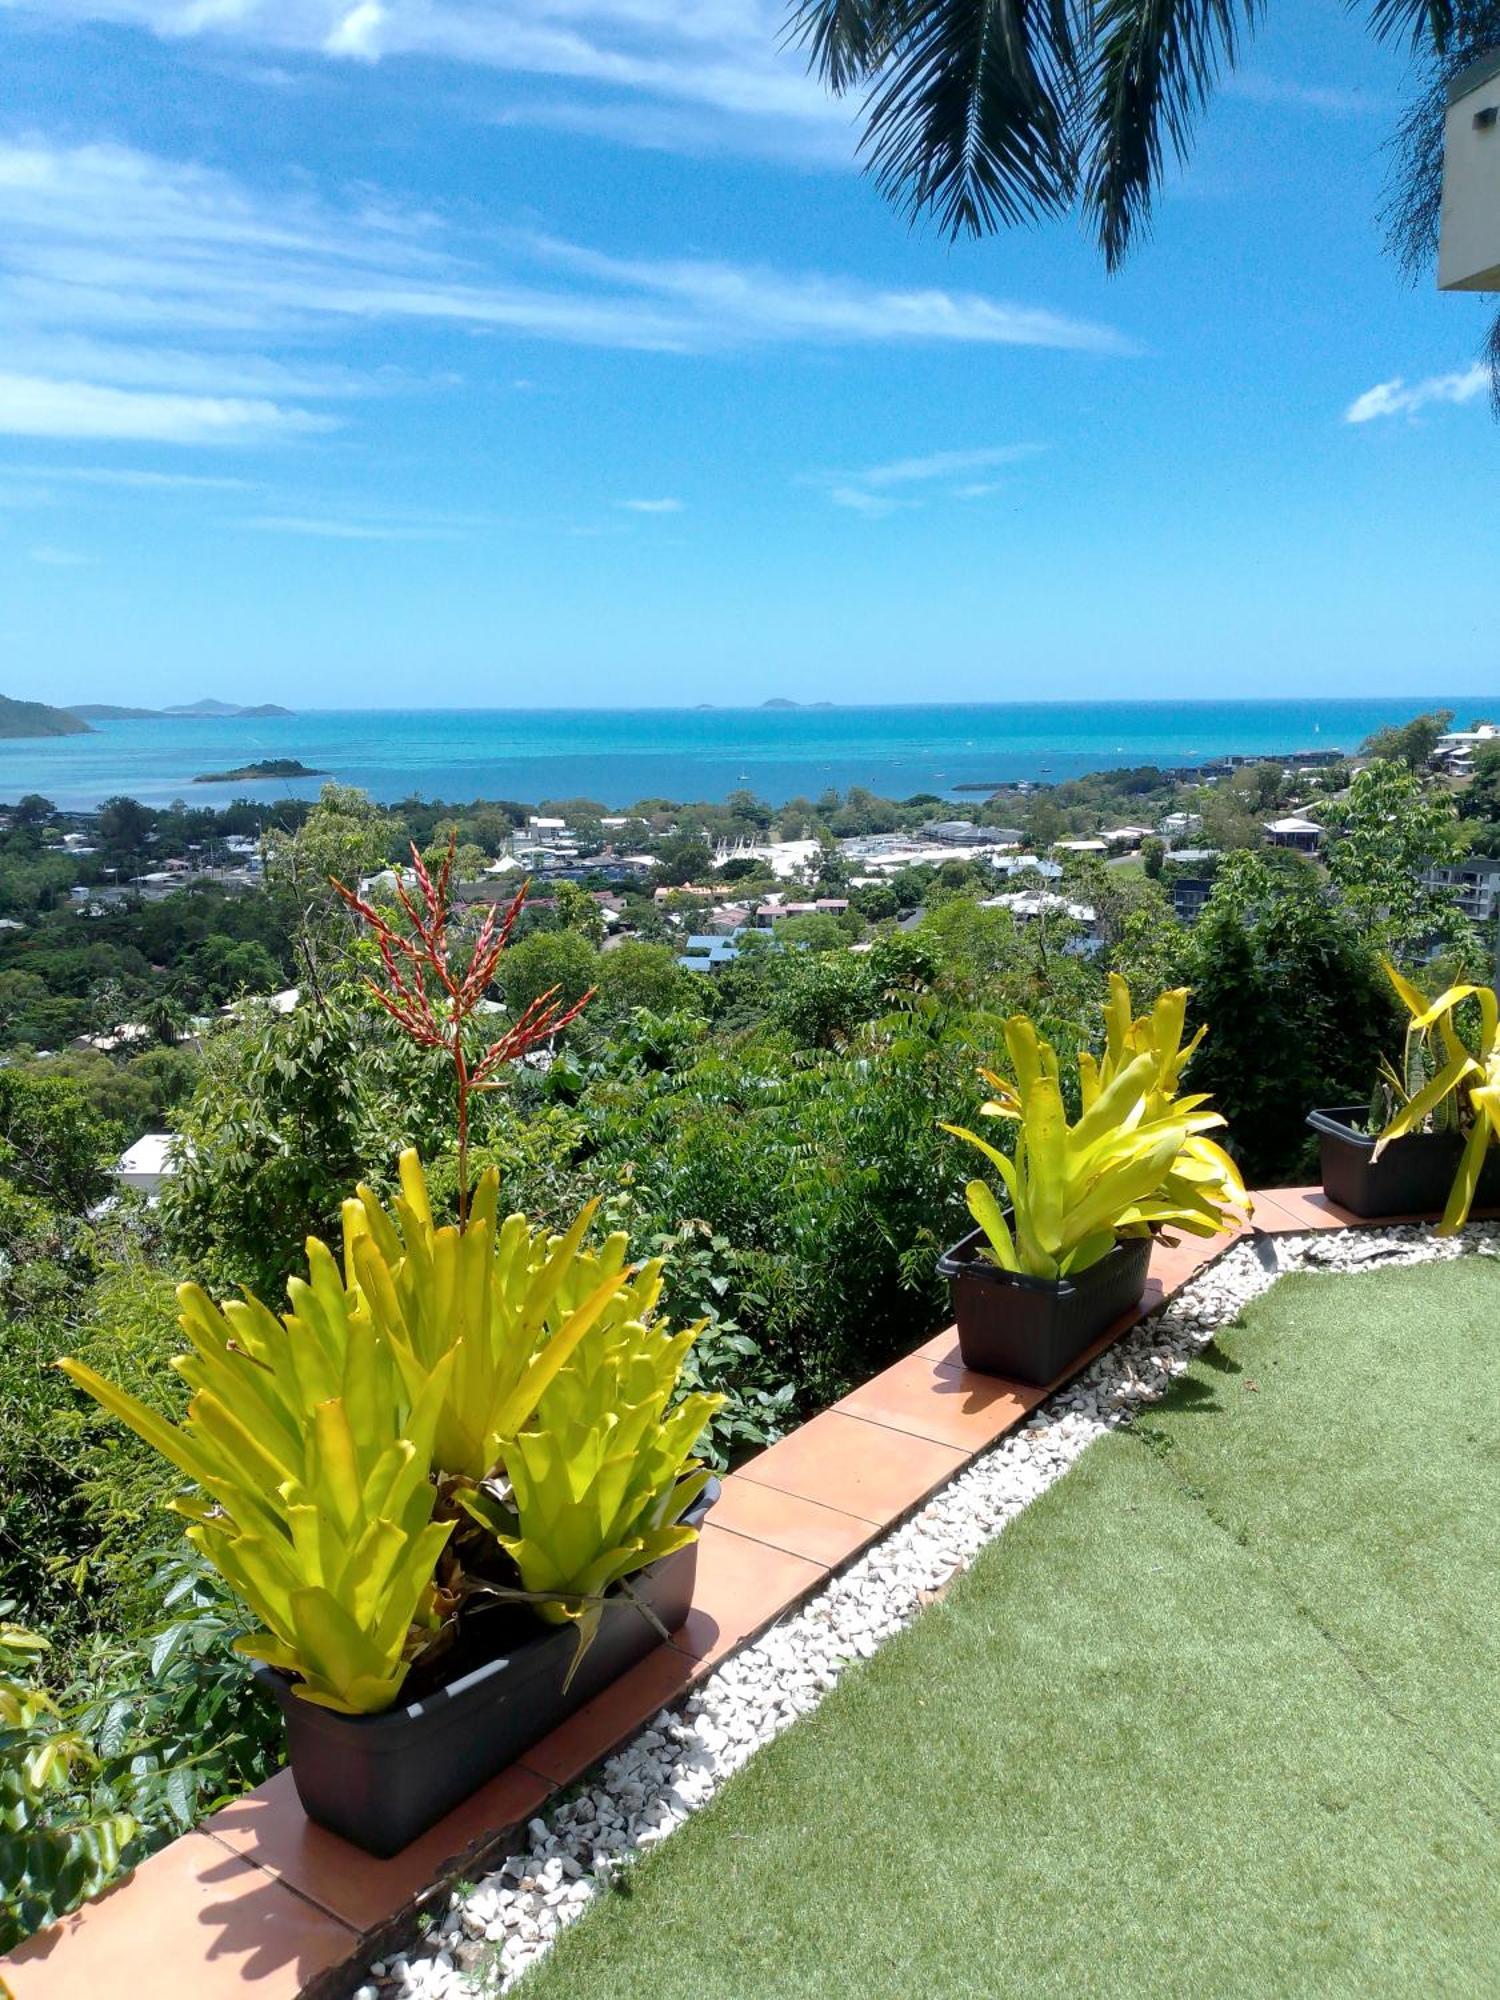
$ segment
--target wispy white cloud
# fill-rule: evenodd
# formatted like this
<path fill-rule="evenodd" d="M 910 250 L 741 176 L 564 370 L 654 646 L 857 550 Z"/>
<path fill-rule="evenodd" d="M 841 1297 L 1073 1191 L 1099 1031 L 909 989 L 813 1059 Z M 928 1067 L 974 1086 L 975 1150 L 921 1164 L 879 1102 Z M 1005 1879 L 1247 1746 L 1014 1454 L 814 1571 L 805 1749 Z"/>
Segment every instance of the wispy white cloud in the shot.
<path fill-rule="evenodd" d="M 823 151 L 828 131 L 835 131 L 850 163 L 855 152 L 848 113 L 810 76 L 800 52 L 784 46 L 782 0 L 276 0 L 276 5 L 250 0 L 8 0 L 48 16 L 132 24 L 174 41 L 192 37 L 226 48 L 277 60 L 296 56 L 364 64 L 422 57 L 472 69 L 588 87 L 657 106 L 688 105 L 730 115 L 752 146 L 754 125 L 783 127 L 783 144 Z M 615 133 L 624 143 L 661 144 L 663 135 L 623 121 Z"/>
<path fill-rule="evenodd" d="M 690 315 L 700 326 L 740 340 L 795 340 L 849 345 L 868 342 L 1030 346 L 1114 353 L 1131 352 L 1131 344 L 1113 328 L 1038 308 L 942 288 L 894 289 L 817 273 L 794 273 L 701 260 L 649 260 L 618 257 L 554 239 L 536 238 L 535 250 L 562 268 L 609 285 L 637 289 L 667 301 L 670 308 Z"/>
<path fill-rule="evenodd" d="M 238 477 L 123 467 L 10 465 L 0 464 L 0 478 L 11 477 L 57 483 L 137 490 L 186 490 L 192 492 L 236 493 L 254 490 L 254 482 Z"/>
<path fill-rule="evenodd" d="M 921 505 L 935 491 L 947 497 L 974 501 L 1001 490 L 1003 481 L 972 477 L 1028 460 L 1044 448 L 1032 442 L 941 451 L 893 460 L 861 470 L 814 474 L 804 482 L 823 488 L 832 504 L 878 519 L 900 508 Z M 918 488 L 915 497 L 903 489 Z"/>
<path fill-rule="evenodd" d="M 41 438 L 129 441 L 192 445 L 259 443 L 271 438 L 326 428 L 330 420 L 301 410 L 284 409 L 273 403 L 246 399 L 129 392 L 98 384 L 0 372 L 0 434 Z"/>
<path fill-rule="evenodd" d="M 619 506 L 628 511 L 645 515 L 667 515 L 681 513 L 685 505 L 680 499 L 667 497 L 656 499 L 628 499 L 618 502 Z"/>
<path fill-rule="evenodd" d="M 1036 443 L 1016 443 L 1005 445 L 954 450 L 896 460 L 867 469 L 856 476 L 862 486 L 879 488 L 946 479 L 990 470 L 1023 461 L 1036 455 L 1043 448 Z"/>
<path fill-rule="evenodd" d="M 250 518 L 243 524 L 252 530 L 315 539 L 357 542 L 399 542 L 449 540 L 461 535 L 465 530 L 424 524 L 341 519 L 330 517 L 287 515 L 261 515 Z"/>
<path fill-rule="evenodd" d="M 896 511 L 901 503 L 892 498 L 874 493 L 859 487 L 839 483 L 828 488 L 828 497 L 834 505 L 870 518 L 882 518 Z"/>
<path fill-rule="evenodd" d="M 323 496 L 320 502 L 292 511 L 267 508 L 238 520 L 238 527 L 257 532 L 322 540 L 357 542 L 433 542 L 463 540 L 514 525 L 506 516 L 487 512 L 383 505 L 347 493 Z"/>
<path fill-rule="evenodd" d="M 652 97 L 610 95 L 521 98 L 486 116 L 500 130 L 542 129 L 563 132 L 630 149 L 703 159 L 742 155 L 794 165 L 803 170 L 848 172 L 856 143 L 852 112 L 844 120 L 774 118 L 734 112 L 706 104 L 666 102 Z"/>
<path fill-rule="evenodd" d="M 1393 107 L 1393 100 L 1375 92 L 1363 91 L 1336 85 L 1313 85 L 1255 70 L 1240 70 L 1227 75 L 1220 86 L 1225 94 L 1259 104 L 1284 106 L 1337 118 L 1353 118 L 1388 115 Z"/>
<path fill-rule="evenodd" d="M 359 189 L 333 200 L 301 184 L 273 196 L 254 192 L 229 175 L 110 144 L 68 148 L 0 141 L 0 315 L 7 327 L 2 427 L 22 435 L 261 445 L 330 428 L 335 419 L 312 406 L 388 390 L 441 387 L 444 382 L 364 374 L 328 360 L 329 348 L 377 328 L 455 330 L 565 344 L 701 355 L 763 345 L 1023 345 L 1107 353 L 1129 351 L 1115 330 L 1035 306 L 938 288 L 898 289 L 835 274 L 691 259 L 627 258 L 524 232 L 468 231 L 449 218 Z"/>
<path fill-rule="evenodd" d="M 1344 412 L 1345 423 L 1359 425 L 1382 417 L 1413 416 L 1431 404 L 1465 404 L 1482 396 L 1488 390 L 1491 378 L 1489 369 L 1480 363 L 1464 371 L 1434 376 L 1410 383 L 1400 376 L 1374 386 L 1355 399 Z"/>
<path fill-rule="evenodd" d="M 33 546 L 28 553 L 30 561 L 40 566 L 58 568 L 73 568 L 87 566 L 92 559 L 77 551 L 50 544 Z"/>
<path fill-rule="evenodd" d="M 387 21 L 387 10 L 380 0 L 358 0 L 338 20 L 325 39 L 323 49 L 329 55 L 351 57 L 370 62 L 377 61 L 382 53 L 382 31 Z"/>

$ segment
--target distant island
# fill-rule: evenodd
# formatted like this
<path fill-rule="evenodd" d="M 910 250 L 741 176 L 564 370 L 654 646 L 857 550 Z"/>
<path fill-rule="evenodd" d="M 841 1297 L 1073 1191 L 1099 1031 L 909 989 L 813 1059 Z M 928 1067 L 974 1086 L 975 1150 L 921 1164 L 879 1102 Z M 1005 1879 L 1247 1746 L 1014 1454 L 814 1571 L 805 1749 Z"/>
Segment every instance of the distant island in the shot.
<path fill-rule="evenodd" d="M 762 709 L 775 710 L 794 710 L 806 707 L 821 710 L 831 709 L 836 705 L 830 700 L 821 700 L 806 704 L 784 697 L 769 698 L 761 704 Z"/>
<path fill-rule="evenodd" d="M 88 722 L 73 712 L 38 702 L 13 699 L 0 695 L 0 738 L 48 738 L 90 733 Z"/>
<path fill-rule="evenodd" d="M 74 704 L 65 712 L 86 722 L 128 719 L 262 719 L 291 717 L 294 712 L 274 703 L 242 705 L 206 698 L 193 703 L 154 708 L 95 703 Z"/>
<path fill-rule="evenodd" d="M 327 771 L 307 767 L 298 759 L 276 758 L 249 763 L 227 771 L 199 774 L 193 778 L 192 783 L 201 784 L 271 780 L 287 778 L 308 778 L 329 776 Z"/>

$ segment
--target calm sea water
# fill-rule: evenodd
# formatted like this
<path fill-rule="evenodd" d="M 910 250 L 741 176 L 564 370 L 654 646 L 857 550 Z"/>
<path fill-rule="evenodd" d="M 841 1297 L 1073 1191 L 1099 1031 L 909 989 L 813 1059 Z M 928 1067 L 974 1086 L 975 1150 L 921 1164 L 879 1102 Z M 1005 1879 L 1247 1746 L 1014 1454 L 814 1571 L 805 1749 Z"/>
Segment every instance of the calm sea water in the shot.
<path fill-rule="evenodd" d="M 267 758 L 294 758 L 386 801 L 414 795 L 450 801 L 587 797 L 618 808 L 652 797 L 717 800 L 743 785 L 772 803 L 858 784 L 895 798 L 926 790 L 947 795 L 965 783 L 1063 779 L 1083 772 L 1139 763 L 1186 764 L 1225 754 L 1336 748 L 1352 752 L 1372 730 L 1439 705 L 1456 709 L 1461 725 L 1477 714 L 1500 714 L 1500 697 L 1424 695 L 1414 697 L 1298 701 L 1034 703 L 736 710 L 318 711 L 270 720 L 143 720 L 100 723 L 85 737 L 0 742 L 0 802 L 35 790 L 62 806 L 84 808 L 121 792 L 158 805 L 180 796 L 215 806 L 231 798 L 315 795 L 320 780 L 222 786 L 195 785 L 194 776 Z"/>

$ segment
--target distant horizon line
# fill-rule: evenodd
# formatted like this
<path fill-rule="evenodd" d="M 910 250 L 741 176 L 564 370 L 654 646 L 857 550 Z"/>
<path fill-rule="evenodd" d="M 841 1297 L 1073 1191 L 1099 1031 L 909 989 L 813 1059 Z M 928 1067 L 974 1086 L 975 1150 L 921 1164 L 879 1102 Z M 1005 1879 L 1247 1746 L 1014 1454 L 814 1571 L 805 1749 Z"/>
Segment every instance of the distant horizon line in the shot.
<path fill-rule="evenodd" d="M 919 709 L 1005 709 L 1039 707 L 1162 708 L 1266 707 L 1291 704 L 1327 707 L 1409 702 L 1428 708 L 1455 702 L 1488 701 L 1500 703 L 1500 689 L 1485 691 L 1444 690 L 1439 693 L 1287 694 L 1207 696 L 1033 696 L 1002 699 L 856 701 L 827 699 L 797 700 L 777 696 L 751 702 L 706 702 L 424 705 L 345 702 L 303 706 L 291 711 L 288 718 L 326 714 L 444 714 L 725 713 L 867 711 Z M 106 721 L 162 719 L 218 722 L 267 720 L 265 716 L 193 714 L 193 703 L 163 702 L 150 716 L 97 718 Z M 55 705 L 67 714 L 85 707 L 149 707 L 148 702 L 117 698 L 106 703 L 91 698 Z"/>

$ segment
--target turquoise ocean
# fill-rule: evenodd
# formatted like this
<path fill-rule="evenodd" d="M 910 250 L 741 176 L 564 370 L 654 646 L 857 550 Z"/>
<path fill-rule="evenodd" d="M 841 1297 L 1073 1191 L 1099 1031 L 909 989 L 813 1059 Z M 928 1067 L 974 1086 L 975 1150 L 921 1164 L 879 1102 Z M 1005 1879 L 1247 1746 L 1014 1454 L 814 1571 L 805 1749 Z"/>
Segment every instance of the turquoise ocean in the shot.
<path fill-rule="evenodd" d="M 310 710 L 276 719 L 148 719 L 97 723 L 88 736 L 0 742 L 0 803 L 37 791 L 65 808 L 87 808 L 116 793 L 163 805 L 178 797 L 216 806 L 236 797 L 310 796 L 322 780 L 226 785 L 194 784 L 197 775 L 271 758 L 295 759 L 386 802 L 416 795 L 431 800 L 588 798 L 617 809 L 647 798 L 719 800 L 741 786 L 774 804 L 858 785 L 895 798 L 922 791 L 963 799 L 962 787 L 1029 779 L 1055 782 L 1090 771 L 1138 764 L 1185 765 L 1224 755 L 1335 749 L 1352 752 L 1371 731 L 1438 705 L 1455 709 L 1460 727 L 1476 716 L 1500 716 L 1500 698 L 1431 694 L 1401 698 L 1184 702 L 1048 702 L 974 705 L 602 710 Z"/>

